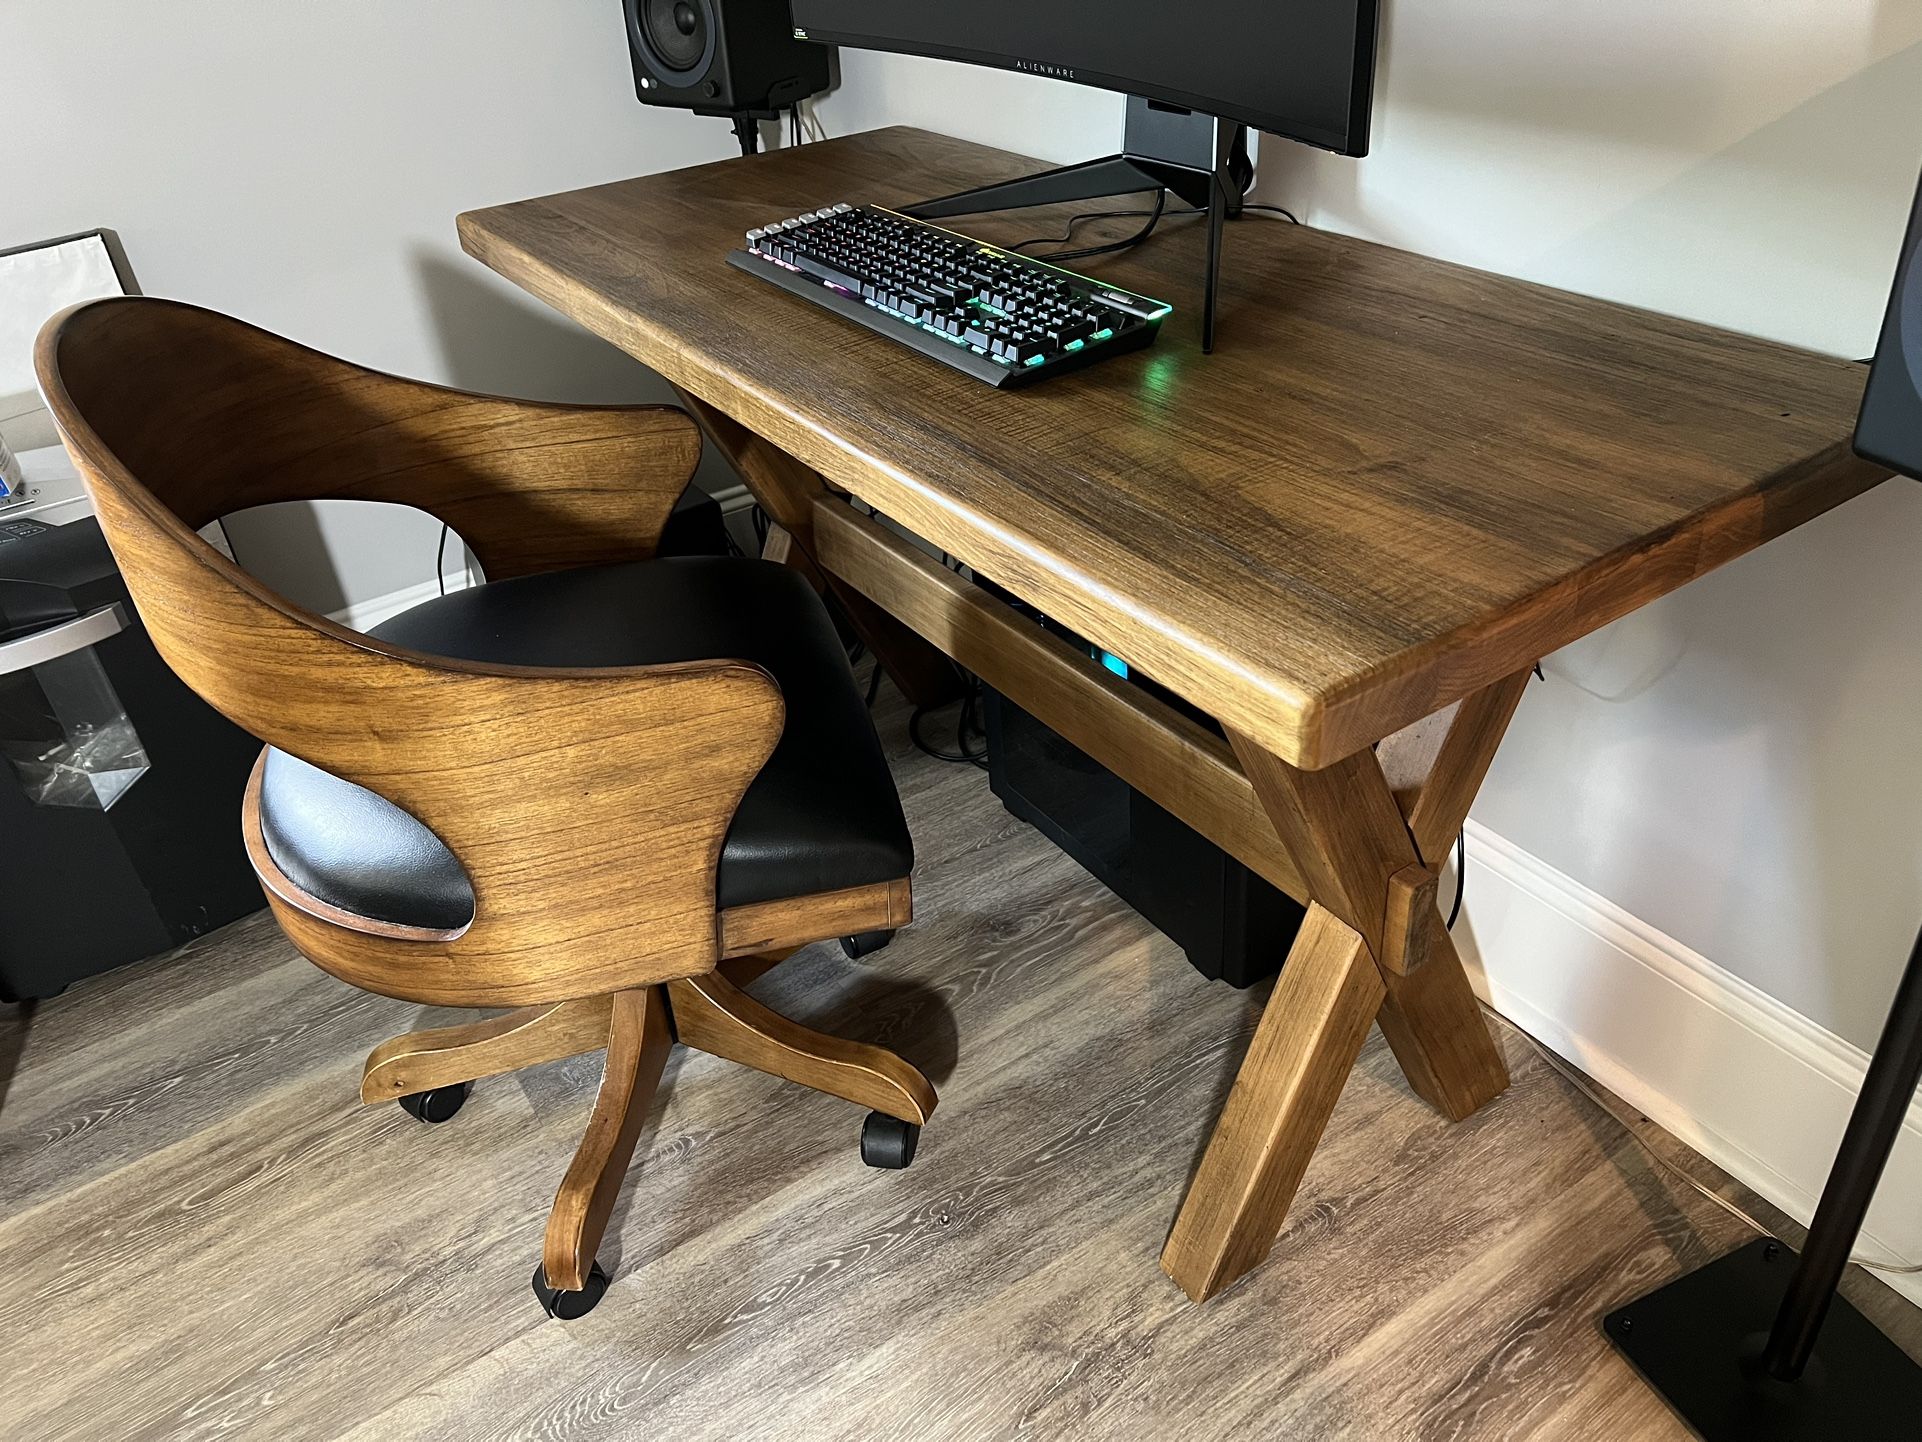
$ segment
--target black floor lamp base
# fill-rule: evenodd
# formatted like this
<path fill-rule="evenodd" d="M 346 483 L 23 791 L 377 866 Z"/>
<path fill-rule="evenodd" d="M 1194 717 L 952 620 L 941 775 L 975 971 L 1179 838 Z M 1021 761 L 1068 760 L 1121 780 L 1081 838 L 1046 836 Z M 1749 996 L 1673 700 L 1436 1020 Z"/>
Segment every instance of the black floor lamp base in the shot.
<path fill-rule="evenodd" d="M 1606 1335 L 1648 1383 L 1705 1442 L 1913 1442 L 1922 1432 L 1922 1369 L 1844 1299 L 1835 1299 L 1808 1367 L 1797 1382 L 1780 1382 L 1764 1372 L 1760 1358 L 1796 1260 L 1793 1251 L 1765 1238 L 1729 1254 L 1608 1315 L 1602 1322 Z"/>

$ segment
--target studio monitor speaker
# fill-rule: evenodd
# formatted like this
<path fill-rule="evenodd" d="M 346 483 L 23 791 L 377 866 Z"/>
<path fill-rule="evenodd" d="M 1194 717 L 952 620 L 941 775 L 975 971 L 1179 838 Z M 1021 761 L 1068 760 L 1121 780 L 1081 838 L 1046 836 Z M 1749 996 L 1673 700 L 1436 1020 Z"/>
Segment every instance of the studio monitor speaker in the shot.
<path fill-rule="evenodd" d="M 689 109 L 701 114 L 777 118 L 779 112 L 831 87 L 833 48 L 794 39 L 789 0 L 624 0 L 630 49 L 640 101 L 648 104 Z"/>
<path fill-rule="evenodd" d="M 1895 279 L 1855 435 L 1855 448 L 1861 455 L 1912 477 L 1922 478 L 1922 254 L 1922 195 L 1919 191 L 1901 251 Z"/>

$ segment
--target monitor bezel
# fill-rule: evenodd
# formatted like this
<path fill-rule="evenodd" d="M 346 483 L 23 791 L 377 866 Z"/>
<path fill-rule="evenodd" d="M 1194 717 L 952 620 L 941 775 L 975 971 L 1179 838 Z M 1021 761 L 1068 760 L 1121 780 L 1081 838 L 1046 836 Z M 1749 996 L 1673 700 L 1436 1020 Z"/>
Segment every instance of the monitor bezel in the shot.
<path fill-rule="evenodd" d="M 909 44 L 885 37 L 794 26 L 794 37 L 815 43 L 956 61 L 1092 86 L 1196 111 L 1254 127 L 1260 131 L 1355 158 L 1366 156 L 1369 150 L 1380 0 L 1362 0 L 1357 17 L 1356 71 L 1351 78 L 1349 123 L 1344 133 L 1305 127 L 1288 117 L 1234 104 L 1219 97 L 1200 96 L 1143 80 L 959 47 Z"/>

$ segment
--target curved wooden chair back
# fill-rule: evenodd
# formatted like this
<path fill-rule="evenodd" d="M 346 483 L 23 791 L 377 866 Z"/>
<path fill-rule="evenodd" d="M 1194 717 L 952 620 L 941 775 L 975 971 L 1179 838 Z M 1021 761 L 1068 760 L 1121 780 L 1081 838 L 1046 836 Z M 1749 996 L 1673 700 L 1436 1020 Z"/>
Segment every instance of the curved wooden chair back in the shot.
<path fill-rule="evenodd" d="M 714 881 L 721 843 L 740 798 L 771 752 L 784 722 L 780 690 L 763 669 L 735 660 L 596 670 L 494 666 L 424 655 L 350 631 L 275 594 L 195 534 L 220 515 L 270 502 L 343 498 L 410 503 L 454 527 L 493 579 L 649 556 L 700 454 L 700 433 L 686 414 L 669 407 L 576 407 L 472 395 L 362 369 L 213 312 L 159 299 L 125 298 L 82 304 L 47 323 L 35 352 L 39 379 L 140 613 L 159 652 L 194 691 L 255 736 L 391 800 L 434 830 L 466 867 L 477 898 L 473 922 L 454 934 L 393 927 L 332 910 L 279 875 L 248 816 L 249 843 L 278 918 L 302 952 L 330 971 L 368 989 L 433 1005 L 520 1006 L 624 989 L 711 970 L 718 955 Z"/>

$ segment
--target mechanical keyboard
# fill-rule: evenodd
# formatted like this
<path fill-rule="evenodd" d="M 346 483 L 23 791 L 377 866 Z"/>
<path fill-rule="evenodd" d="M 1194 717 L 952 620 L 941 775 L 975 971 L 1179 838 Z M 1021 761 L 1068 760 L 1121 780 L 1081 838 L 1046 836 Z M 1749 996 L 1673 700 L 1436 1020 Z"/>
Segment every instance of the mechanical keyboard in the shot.
<path fill-rule="evenodd" d="M 841 204 L 747 231 L 747 249 L 729 254 L 730 264 L 999 388 L 1025 385 L 1152 344 L 1171 306 L 879 207 Z"/>

